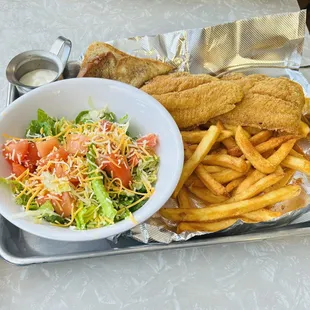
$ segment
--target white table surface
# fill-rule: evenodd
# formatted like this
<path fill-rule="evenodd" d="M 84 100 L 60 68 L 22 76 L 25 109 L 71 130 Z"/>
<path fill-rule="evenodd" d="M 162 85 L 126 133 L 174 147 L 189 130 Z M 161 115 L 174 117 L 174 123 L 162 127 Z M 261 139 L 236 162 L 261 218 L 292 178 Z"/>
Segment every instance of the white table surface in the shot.
<path fill-rule="evenodd" d="M 294 237 L 278 240 L 239 244 L 224 245 L 111 257 L 23 267 L 13 266 L 0 258 L 0 310 L 17 309 L 84 309 L 196 309 L 310 309 L 310 236 L 308 237 Z M 78 0 L 0 0 L 0 108 L 4 107 L 7 88 L 5 73 L 6 65 L 13 56 L 23 51 L 36 48 L 48 49 L 57 36 L 62 35 L 71 39 L 73 43 L 72 59 L 76 58 L 93 40 L 106 40 L 137 35 L 153 34 L 188 28 L 196 28 L 249 17 L 298 10 L 297 0 L 154 0 Z M 306 48 L 306 56 L 310 54 Z"/>

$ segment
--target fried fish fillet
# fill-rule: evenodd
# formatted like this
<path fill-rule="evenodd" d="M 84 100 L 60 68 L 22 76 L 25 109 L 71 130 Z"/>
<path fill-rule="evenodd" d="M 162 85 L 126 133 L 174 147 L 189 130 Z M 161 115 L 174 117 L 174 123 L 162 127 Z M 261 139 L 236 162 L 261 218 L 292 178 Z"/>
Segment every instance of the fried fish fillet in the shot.
<path fill-rule="evenodd" d="M 232 82 L 242 87 L 244 92 L 244 99 L 237 105 L 235 109 L 217 117 L 214 121 L 220 120 L 225 124 L 248 126 L 265 129 L 282 131 L 294 134 L 298 134 L 302 111 L 305 101 L 303 90 L 300 85 L 284 77 L 277 78 L 273 78 L 262 75 L 252 75 L 246 76 L 239 74 L 236 74 L 222 78 L 223 80 Z"/>
<path fill-rule="evenodd" d="M 144 83 L 157 76 L 162 74 L 166 74 L 172 71 L 174 67 L 166 63 L 151 59 L 139 58 L 129 55 L 119 50 L 108 44 L 100 42 L 93 42 L 88 48 L 84 57 L 78 77 L 95 77 L 111 79 L 121 81 L 136 87 L 141 87 Z"/>
<path fill-rule="evenodd" d="M 168 75 L 164 75 L 158 76 L 153 79 L 143 86 L 141 89 L 151 95 L 160 95 L 172 92 L 177 92 L 189 89 L 194 88 L 200 85 L 209 83 L 213 81 L 217 81 L 218 79 L 209 75 L 205 74 L 201 74 L 193 75 L 189 73 L 185 72 L 179 72 L 177 73 L 173 73 Z"/>
<path fill-rule="evenodd" d="M 206 123 L 209 119 L 229 111 L 235 108 L 235 104 L 239 102 L 243 97 L 243 93 L 241 87 L 229 81 L 222 81 L 208 75 L 193 75 L 186 73 L 178 73 L 157 77 L 148 84 L 140 88 L 149 93 L 163 105 L 168 110 L 175 120 L 178 126 L 182 129 Z"/>

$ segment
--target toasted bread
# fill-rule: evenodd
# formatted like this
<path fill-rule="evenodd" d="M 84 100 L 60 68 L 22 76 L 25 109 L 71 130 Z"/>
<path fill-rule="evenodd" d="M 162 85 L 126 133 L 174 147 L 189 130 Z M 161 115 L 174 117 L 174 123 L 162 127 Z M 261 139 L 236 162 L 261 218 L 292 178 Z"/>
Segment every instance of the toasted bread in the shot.
<path fill-rule="evenodd" d="M 97 77 L 117 80 L 134 86 L 139 88 L 147 81 L 159 75 L 168 73 L 174 69 L 174 67 L 170 65 L 153 59 L 139 58 L 129 55 L 119 50 L 108 44 L 100 42 L 94 42 L 89 47 L 84 57 L 78 77 Z"/>

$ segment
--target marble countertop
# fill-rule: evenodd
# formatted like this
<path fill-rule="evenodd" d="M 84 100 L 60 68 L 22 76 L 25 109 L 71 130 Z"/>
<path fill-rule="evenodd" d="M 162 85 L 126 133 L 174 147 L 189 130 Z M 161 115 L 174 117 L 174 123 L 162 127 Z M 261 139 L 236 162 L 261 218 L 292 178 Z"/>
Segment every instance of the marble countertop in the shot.
<path fill-rule="evenodd" d="M 310 236 L 308 237 L 293 237 L 275 240 L 187 249 L 109 257 L 22 267 L 11 265 L 0 258 L 0 310 L 17 309 L 81 309 L 85 310 L 98 309 L 211 309 L 310 309 Z M 23 51 L 31 49 L 49 49 L 56 37 L 62 35 L 71 39 L 73 43 L 72 59 L 76 59 L 91 41 L 98 40 L 106 41 L 112 39 L 140 35 L 161 33 L 181 29 L 203 27 L 250 17 L 299 10 L 297 0 L 165 0 L 27 0 L 0 0 L 0 108 L 4 108 L 7 89 L 5 74 L 6 65 L 13 56 Z M 305 63 L 309 60 L 309 48 L 305 47 Z"/>

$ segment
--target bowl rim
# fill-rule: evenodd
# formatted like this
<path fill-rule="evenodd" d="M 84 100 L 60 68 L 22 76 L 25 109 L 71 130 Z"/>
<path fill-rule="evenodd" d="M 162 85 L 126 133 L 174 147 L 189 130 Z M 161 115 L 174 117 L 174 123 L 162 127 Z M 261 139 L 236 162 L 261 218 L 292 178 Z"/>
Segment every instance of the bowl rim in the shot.
<path fill-rule="evenodd" d="M 69 85 L 74 83 L 79 84 L 98 83 L 103 85 L 114 85 L 144 96 L 148 102 L 164 116 L 165 121 L 167 121 L 171 130 L 169 133 L 173 134 L 172 138 L 175 139 L 178 149 L 174 150 L 175 154 L 175 171 L 168 181 L 165 196 L 155 192 L 149 201 L 133 214 L 138 224 L 142 223 L 154 214 L 168 201 L 174 190 L 178 182 L 182 172 L 184 156 L 182 137 L 177 125 L 170 114 L 156 99 L 139 89 L 127 84 L 117 81 L 107 79 L 95 78 L 74 78 L 70 79 L 61 80 L 41 86 L 25 94 L 17 99 L 10 105 L 4 109 L 0 115 L 0 122 L 12 111 L 16 110 L 20 105 L 31 104 L 32 99 L 38 95 L 48 91 L 55 91 L 59 85 Z M 112 225 L 93 229 L 80 231 L 78 230 L 72 231 L 71 229 L 58 227 L 60 229 L 65 229 L 63 232 L 55 230 L 55 233 L 51 233 L 52 230 L 39 228 L 51 226 L 48 224 L 38 224 L 30 220 L 28 221 L 20 219 L 14 218 L 14 216 L 5 206 L 3 208 L 0 200 L 0 214 L 14 225 L 27 232 L 41 237 L 54 240 L 75 242 L 88 241 L 108 238 L 129 230 L 138 225 L 128 218 L 123 220 Z M 140 210 L 146 210 L 151 203 L 157 205 L 150 214 L 141 214 Z M 69 231 L 73 233 L 67 234 L 64 231 Z M 156 196 L 156 202 L 153 201 Z"/>

